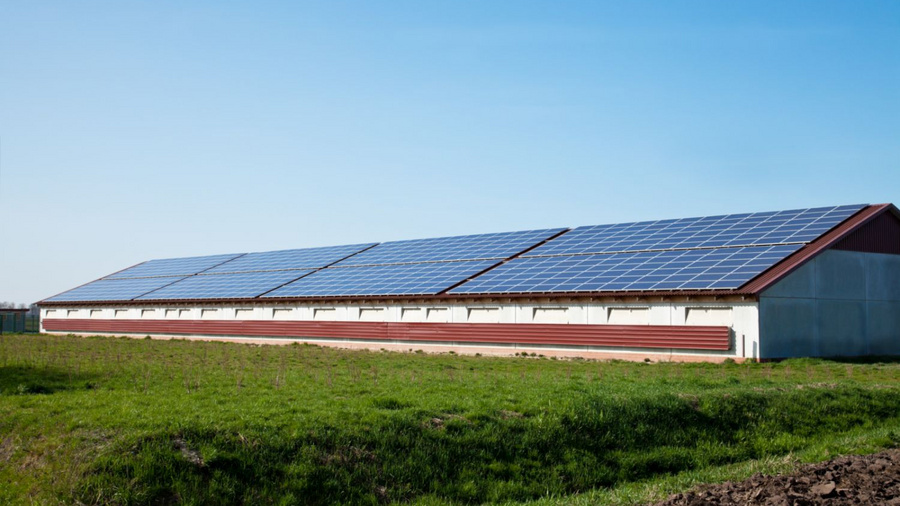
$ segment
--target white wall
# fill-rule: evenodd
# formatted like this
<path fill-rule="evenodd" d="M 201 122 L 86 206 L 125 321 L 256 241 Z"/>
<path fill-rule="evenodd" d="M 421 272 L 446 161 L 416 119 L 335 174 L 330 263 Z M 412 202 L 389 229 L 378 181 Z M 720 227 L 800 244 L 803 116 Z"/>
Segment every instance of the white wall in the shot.
<path fill-rule="evenodd" d="M 757 302 L 668 302 L 600 303 L 587 302 L 551 303 L 523 301 L 515 303 L 464 303 L 368 305 L 349 304 L 257 304 L 234 306 L 204 304 L 196 306 L 167 305 L 127 308 L 125 313 L 117 313 L 115 308 L 44 308 L 43 318 L 100 318 L 161 319 L 331 321 L 414 322 L 454 323 L 583 324 L 606 325 L 705 325 L 728 326 L 732 328 L 734 341 L 733 355 L 740 357 L 759 358 L 759 328 Z M 70 316 L 69 309 L 78 310 Z"/>

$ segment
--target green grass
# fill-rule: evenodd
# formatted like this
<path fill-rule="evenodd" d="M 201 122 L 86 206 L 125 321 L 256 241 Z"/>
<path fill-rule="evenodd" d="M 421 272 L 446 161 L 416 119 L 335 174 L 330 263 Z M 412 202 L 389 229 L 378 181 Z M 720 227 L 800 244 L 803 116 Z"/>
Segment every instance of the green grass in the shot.
<path fill-rule="evenodd" d="M 758 470 L 778 471 L 840 453 L 875 451 L 900 441 L 900 365 L 892 362 L 852 363 L 797 359 L 776 364 L 656 364 L 350 351 L 308 346 L 256 346 L 221 343 L 19 335 L 0 335 L 0 484 L 0 503 L 170 504 L 310 504 L 411 502 L 420 504 L 536 502 L 540 504 L 632 504 L 652 500 L 701 482 L 740 478 Z"/>

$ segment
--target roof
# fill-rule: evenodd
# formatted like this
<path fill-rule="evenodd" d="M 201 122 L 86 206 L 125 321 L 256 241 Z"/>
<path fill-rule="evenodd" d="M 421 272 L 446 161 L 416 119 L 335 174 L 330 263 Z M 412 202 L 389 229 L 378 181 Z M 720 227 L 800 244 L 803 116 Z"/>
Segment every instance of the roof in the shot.
<path fill-rule="evenodd" d="M 153 260 L 122 270 L 42 301 L 43 306 L 99 303 L 140 304 L 151 302 L 232 302 L 403 299 L 467 299 L 474 298 L 747 295 L 754 296 L 857 229 L 886 212 L 900 216 L 893 204 L 842 206 L 567 228 L 548 229 L 280 251 Z"/>

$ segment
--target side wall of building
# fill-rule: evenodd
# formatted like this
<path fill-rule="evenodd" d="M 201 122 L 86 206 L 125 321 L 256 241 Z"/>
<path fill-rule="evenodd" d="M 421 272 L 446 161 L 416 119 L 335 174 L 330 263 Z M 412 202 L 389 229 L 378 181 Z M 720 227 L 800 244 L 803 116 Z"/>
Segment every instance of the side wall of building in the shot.
<path fill-rule="evenodd" d="M 759 304 L 761 348 L 759 357 L 766 358 L 853 356 L 878 355 L 900 355 L 900 255 L 834 250 L 827 250 L 761 294 Z"/>
<path fill-rule="evenodd" d="M 352 338 L 354 332 L 372 336 L 387 335 L 384 325 L 412 327 L 420 336 L 432 324 L 435 329 L 458 338 L 441 344 L 472 348 L 473 353 L 481 345 L 504 346 L 513 351 L 555 350 L 573 355 L 595 352 L 647 355 L 648 349 L 657 354 L 727 358 L 757 358 L 759 344 L 757 302 L 660 302 L 634 303 L 555 302 L 551 302 L 493 303 L 456 302 L 425 304 L 400 303 L 370 304 L 349 303 L 317 304 L 277 304 L 266 302 L 231 305 L 212 304 L 184 305 L 157 304 L 144 306 L 50 307 L 43 309 L 42 318 L 50 332 L 84 332 L 93 329 L 117 329 L 112 333 L 159 334 L 145 329 L 212 328 L 230 329 L 226 335 L 240 336 L 239 329 L 260 322 L 283 333 L 272 337 L 310 342 L 368 342 L 375 344 L 383 342 L 376 338 Z M 642 334 L 654 337 L 648 342 L 657 343 L 666 340 L 666 328 L 671 328 L 672 342 L 678 342 L 678 329 L 689 331 L 694 327 L 725 327 L 730 328 L 728 350 L 690 349 L 686 347 L 653 345 L 627 346 L 629 342 L 640 342 Z M 502 327 L 505 342 L 478 342 L 479 333 L 487 334 Z M 556 339 L 554 334 L 571 335 L 576 326 L 585 335 L 584 344 L 573 345 L 571 339 Z M 348 337 L 315 337 L 303 332 L 327 330 L 330 326 Z M 622 346 L 608 346 L 609 342 L 617 341 L 616 332 L 622 332 Z M 591 336 L 603 334 L 596 342 L 608 345 L 591 345 Z M 422 344 L 392 339 L 391 344 Z M 302 322 L 315 323 L 318 327 L 298 324 Z M 290 336 L 291 329 L 296 329 L 296 335 Z"/>

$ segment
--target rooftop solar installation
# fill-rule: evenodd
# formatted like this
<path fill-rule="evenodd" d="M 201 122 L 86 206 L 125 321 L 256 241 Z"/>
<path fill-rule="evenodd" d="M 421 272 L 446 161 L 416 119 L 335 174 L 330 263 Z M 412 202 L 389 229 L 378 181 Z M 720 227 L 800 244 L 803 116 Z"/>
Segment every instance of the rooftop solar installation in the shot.
<path fill-rule="evenodd" d="M 201 274 L 185 278 L 177 282 L 140 296 L 138 300 L 195 299 L 238 298 L 252 298 L 279 287 L 313 271 L 309 270 L 284 270 L 280 271 L 234 273 L 226 274 Z"/>
<path fill-rule="evenodd" d="M 225 254 L 219 255 L 151 260 L 108 276 L 104 279 L 118 279 L 161 276 L 192 275 L 214 267 L 225 262 L 241 256 L 241 254 Z"/>
<path fill-rule="evenodd" d="M 284 286 L 263 296 L 264 298 L 287 297 L 371 296 L 437 294 L 497 263 L 496 259 L 470 261 L 440 262 L 352 267 L 334 267 L 321 270 Z"/>
<path fill-rule="evenodd" d="M 706 289 L 732 289 L 737 288 L 798 249 L 803 245 L 787 245 L 643 252 L 584 255 L 565 255 L 541 257 L 522 257 L 514 259 L 448 292 L 452 294 L 614 291 Z"/>
<path fill-rule="evenodd" d="M 128 279 L 101 279 L 76 288 L 47 299 L 49 301 L 107 301 L 130 300 L 151 291 L 185 278 L 178 276 L 173 277 L 132 278 Z"/>
<path fill-rule="evenodd" d="M 335 264 L 339 266 L 396 264 L 405 263 L 497 259 L 504 259 L 521 252 L 540 243 L 565 229 L 550 229 L 437 238 L 386 242 Z"/>
<path fill-rule="evenodd" d="M 858 212 L 864 205 L 843 206 L 581 227 L 571 230 L 562 228 L 266 252 L 152 260 L 127 269 L 53 297 L 46 301 L 171 300 L 180 299 L 377 296 L 455 294 L 527 293 L 732 289 L 738 288 Z"/>
<path fill-rule="evenodd" d="M 812 241 L 860 210 L 865 205 L 852 205 L 774 212 L 767 212 L 669 220 L 579 227 L 530 251 L 525 256 L 537 256 L 587 254 L 698 248 L 712 248 L 763 245 L 805 243 Z"/>
<path fill-rule="evenodd" d="M 293 269 L 312 269 L 324 267 L 371 247 L 378 243 L 362 244 L 265 252 L 253 253 L 246 254 L 207 270 L 203 273 L 219 273 L 286 270 Z"/>

